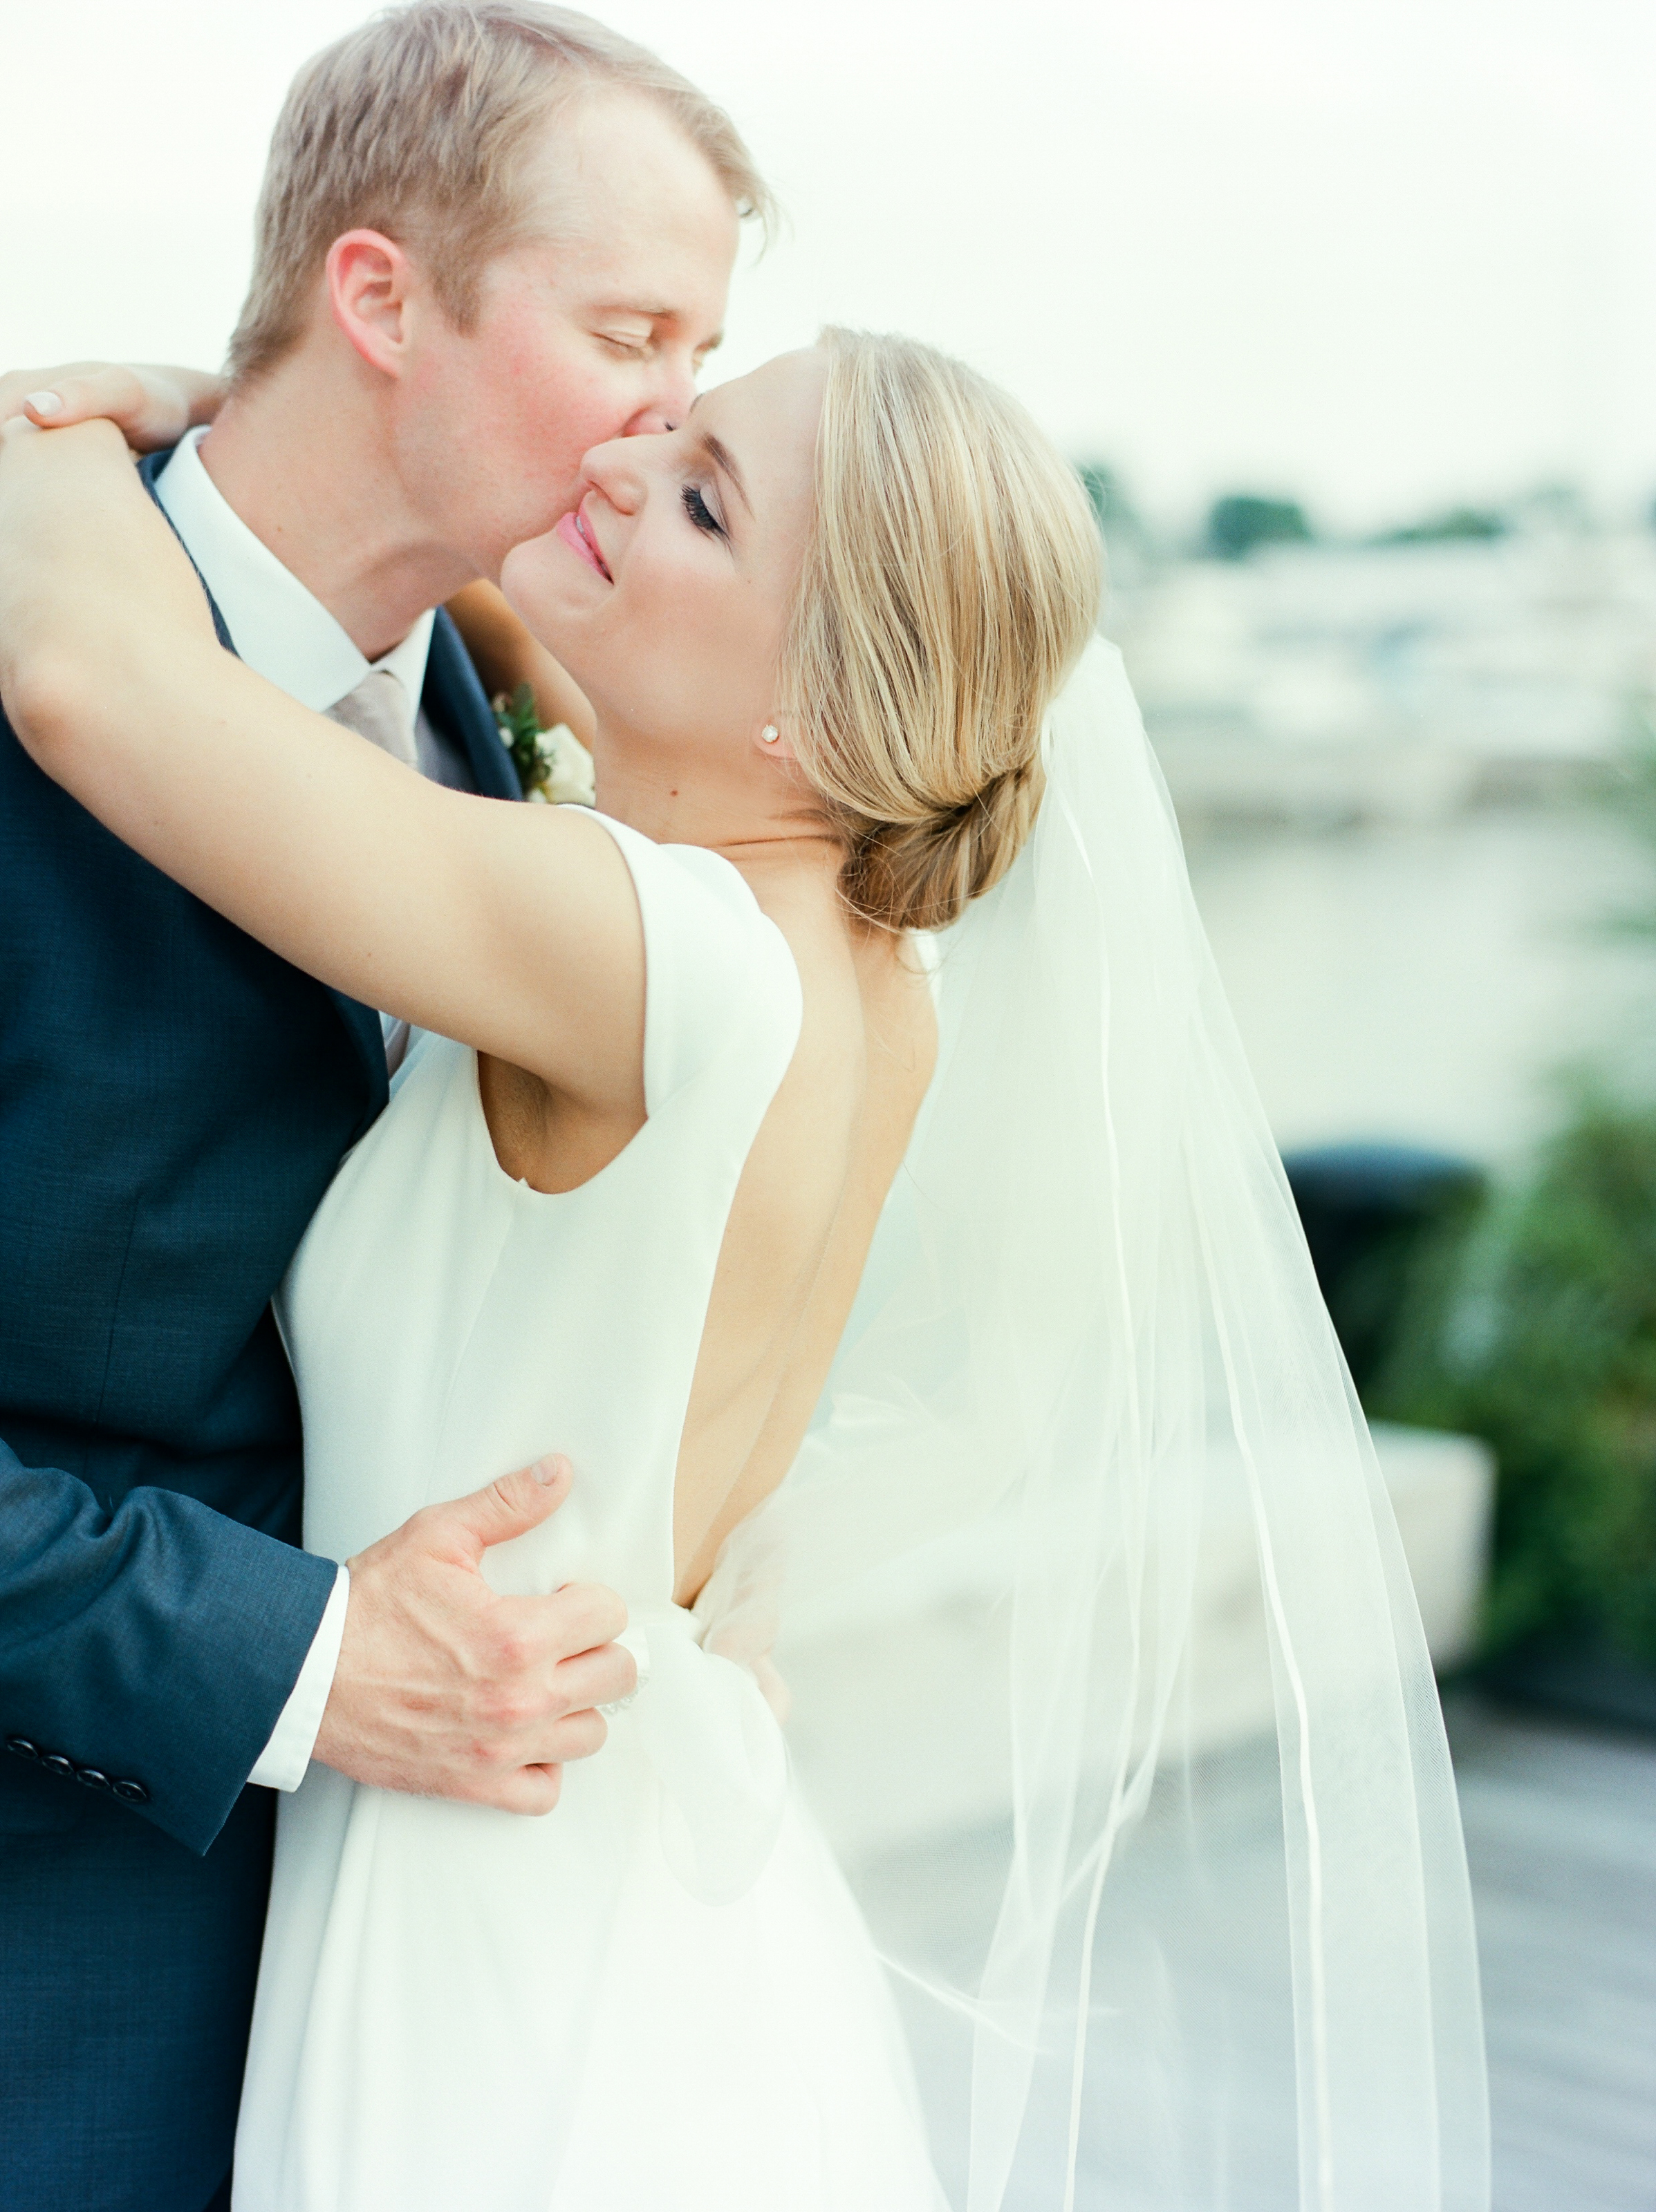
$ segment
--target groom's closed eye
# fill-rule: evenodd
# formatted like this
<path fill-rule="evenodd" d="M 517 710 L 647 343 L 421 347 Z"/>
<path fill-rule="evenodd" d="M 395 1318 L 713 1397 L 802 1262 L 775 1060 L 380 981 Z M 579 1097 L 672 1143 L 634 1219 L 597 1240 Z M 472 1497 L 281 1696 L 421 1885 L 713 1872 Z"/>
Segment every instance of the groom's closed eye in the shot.
<path fill-rule="evenodd" d="M 641 305 L 634 307 L 612 307 L 600 309 L 589 325 L 600 342 L 620 351 L 639 355 L 654 349 L 665 337 L 668 341 L 682 331 L 687 319 L 683 313 L 669 307 Z M 723 343 L 724 331 L 720 331 L 700 341 L 692 349 L 690 360 L 698 372 L 708 356 Z"/>

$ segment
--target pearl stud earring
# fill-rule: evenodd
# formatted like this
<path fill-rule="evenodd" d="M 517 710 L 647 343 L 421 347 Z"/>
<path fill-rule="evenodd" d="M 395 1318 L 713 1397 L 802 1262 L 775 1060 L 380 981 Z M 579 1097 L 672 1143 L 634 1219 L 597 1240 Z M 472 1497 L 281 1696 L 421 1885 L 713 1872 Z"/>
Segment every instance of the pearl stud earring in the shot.
<path fill-rule="evenodd" d="M 774 744 L 779 741 L 780 732 L 776 726 L 767 724 L 763 729 L 761 734 L 763 742 L 767 744 Z"/>

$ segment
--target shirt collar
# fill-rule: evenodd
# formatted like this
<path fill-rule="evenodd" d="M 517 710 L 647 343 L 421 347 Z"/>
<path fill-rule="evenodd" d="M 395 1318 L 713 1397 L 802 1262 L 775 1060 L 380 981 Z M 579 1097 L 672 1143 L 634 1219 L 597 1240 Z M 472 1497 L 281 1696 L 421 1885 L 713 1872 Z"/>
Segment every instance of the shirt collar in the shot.
<path fill-rule="evenodd" d="M 325 712 L 357 687 L 373 665 L 396 672 L 418 711 L 435 616 L 427 610 L 396 647 L 370 665 L 337 620 L 241 520 L 216 487 L 198 455 L 204 428 L 189 432 L 155 482 L 155 496 L 187 548 L 223 618 L 240 658 L 253 670 L 313 711 Z"/>

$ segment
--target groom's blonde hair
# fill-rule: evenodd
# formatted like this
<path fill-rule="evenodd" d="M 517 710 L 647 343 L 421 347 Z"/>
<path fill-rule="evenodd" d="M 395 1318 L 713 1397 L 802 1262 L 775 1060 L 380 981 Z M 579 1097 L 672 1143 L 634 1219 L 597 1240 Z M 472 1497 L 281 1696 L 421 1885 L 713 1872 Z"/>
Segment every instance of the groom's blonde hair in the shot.
<path fill-rule="evenodd" d="M 253 282 L 229 349 L 229 374 L 239 383 L 262 374 L 293 348 L 306 330 L 318 280 L 334 239 L 356 227 L 376 229 L 420 252 L 443 308 L 462 330 L 472 326 L 484 269 L 503 250 L 535 233 L 539 216 L 529 185 L 532 160 L 549 118 L 583 93 L 626 91 L 657 104 L 704 157 L 741 215 L 770 223 L 774 204 L 746 148 L 724 111 L 652 53 L 582 14 L 529 0 L 422 0 L 384 11 L 313 58 L 294 81 L 277 120 L 257 213 Z"/>
<path fill-rule="evenodd" d="M 1097 624 L 1103 586 L 1103 546 L 1080 479 L 1018 403 L 965 365 L 910 339 L 830 329 L 819 339 L 829 366 L 815 454 L 815 514 L 782 660 L 780 698 L 795 757 L 847 851 L 840 886 L 852 908 L 880 928 L 941 929 L 1006 873 L 1030 833 L 1045 787 L 1040 746 L 1044 715 Z"/>

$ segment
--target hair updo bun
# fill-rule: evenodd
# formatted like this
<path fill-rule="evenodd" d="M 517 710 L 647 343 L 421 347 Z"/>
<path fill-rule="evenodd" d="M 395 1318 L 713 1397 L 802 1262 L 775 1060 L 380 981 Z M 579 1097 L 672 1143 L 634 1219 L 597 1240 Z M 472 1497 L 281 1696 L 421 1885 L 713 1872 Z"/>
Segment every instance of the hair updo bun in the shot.
<path fill-rule="evenodd" d="M 784 657 L 782 698 L 800 765 L 847 844 L 841 885 L 849 905 L 874 925 L 897 931 L 942 928 L 1005 874 L 1030 833 L 1044 790 L 1039 740 L 1044 717 L 1095 625 L 1102 586 L 1102 546 L 1080 482 L 1020 405 L 966 367 L 913 341 L 830 329 L 819 342 L 830 362 L 816 451 L 816 514 Z"/>

